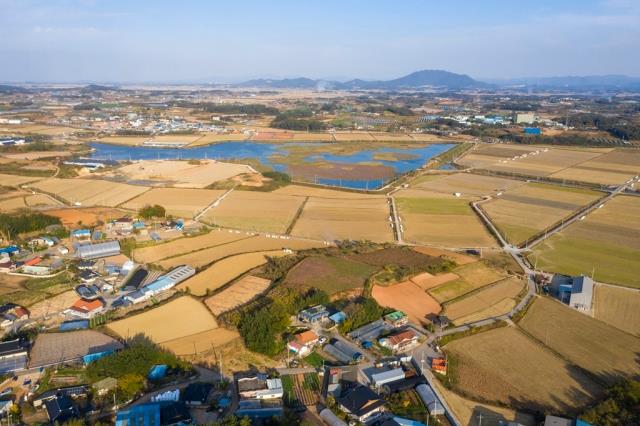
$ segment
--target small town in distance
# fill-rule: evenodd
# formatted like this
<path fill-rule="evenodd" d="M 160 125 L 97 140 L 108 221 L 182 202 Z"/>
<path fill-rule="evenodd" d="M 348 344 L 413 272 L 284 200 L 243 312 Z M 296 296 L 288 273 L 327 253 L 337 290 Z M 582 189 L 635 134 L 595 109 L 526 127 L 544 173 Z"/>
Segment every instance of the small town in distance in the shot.
<path fill-rule="evenodd" d="M 633 4 L 584 2 L 577 20 L 575 6 L 544 1 L 527 16 L 502 10 L 494 1 L 486 5 L 491 14 L 463 1 L 465 8 L 416 2 L 403 11 L 385 0 L 367 12 L 354 2 L 266 6 L 250 0 L 217 6 L 197 1 L 185 4 L 57 1 L 0 4 L 0 33 L 13 43 L 11 50 L 0 42 L 0 55 L 10 60 L 0 70 L 0 423 L 9 425 L 416 426 L 619 426 L 640 425 L 640 76 L 638 57 L 610 64 L 604 59 L 634 40 L 633 25 L 640 12 Z M 253 24 L 232 40 L 221 38 L 240 17 Z M 503 58 L 498 58 L 476 42 L 499 43 Z M 165 54 L 180 42 L 180 57 L 154 54 L 161 45 Z M 341 13 L 319 26 L 330 5 Z M 593 21 L 611 53 L 593 36 Z M 579 36 L 582 44 L 569 51 L 562 47 Z M 551 38 L 531 37 L 533 28 Z M 167 38 L 168 24 L 180 30 Z M 573 29 L 570 37 L 555 20 Z"/>

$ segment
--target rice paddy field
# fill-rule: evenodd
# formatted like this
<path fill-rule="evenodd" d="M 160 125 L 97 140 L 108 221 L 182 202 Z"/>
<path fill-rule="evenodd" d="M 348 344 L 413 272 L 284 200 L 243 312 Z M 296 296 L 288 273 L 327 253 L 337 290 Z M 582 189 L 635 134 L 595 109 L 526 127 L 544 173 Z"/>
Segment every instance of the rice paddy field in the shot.
<path fill-rule="evenodd" d="M 179 188 L 204 188 L 218 181 L 225 180 L 243 173 L 257 173 L 251 167 L 241 164 L 219 162 L 214 160 L 200 160 L 196 161 L 176 160 L 143 160 L 100 174 L 110 176 L 117 176 L 130 181 L 144 181 L 156 185 L 164 185 Z"/>
<path fill-rule="evenodd" d="M 492 317 L 500 316 L 510 312 L 517 303 L 517 298 L 524 288 L 525 284 L 523 280 L 514 277 L 505 279 L 483 287 L 479 290 L 457 299 L 445 305 L 443 313 L 441 315 L 445 316 L 456 325 L 471 323 Z"/>
<path fill-rule="evenodd" d="M 249 302 L 259 295 L 263 293 L 269 288 L 271 281 L 266 279 L 250 275 L 241 278 L 222 291 L 206 299 L 205 303 L 214 315 L 217 316 L 243 305 Z"/>
<path fill-rule="evenodd" d="M 389 219 L 390 211 L 387 200 L 380 196 L 375 196 L 348 198 L 344 197 L 336 198 L 327 198 L 315 196 L 308 199 L 291 232 L 292 235 L 329 241 L 344 240 L 367 240 L 375 242 L 386 242 L 395 241 Z"/>
<path fill-rule="evenodd" d="M 384 198 L 381 196 L 373 196 L 362 192 L 344 191 L 317 187 L 298 185 L 293 184 L 291 185 L 287 185 L 272 192 L 273 194 L 282 195 L 290 195 L 305 198 L 309 197 L 318 198 L 322 198 L 337 199 L 341 198 L 353 200 L 379 198 Z"/>
<path fill-rule="evenodd" d="M 530 261 L 537 264 L 540 269 L 571 275 L 590 274 L 595 272 L 594 277 L 596 281 L 618 284 L 631 287 L 640 288 L 640 221 L 640 197 L 626 196 L 618 196 L 608 202 L 601 208 L 588 215 L 585 220 L 575 222 L 561 232 L 554 235 L 538 245 L 529 257 Z"/>
<path fill-rule="evenodd" d="M 156 308 L 114 322 L 107 325 L 110 330 L 125 339 L 139 334 L 143 334 L 156 343 L 180 355 L 186 355 L 210 350 L 212 346 L 216 347 L 226 343 L 238 337 L 237 333 L 224 329 L 219 328 L 215 319 L 205 306 L 195 299 L 188 296 L 184 296 L 173 300 Z"/>
<path fill-rule="evenodd" d="M 397 284 L 386 286 L 374 285 L 372 289 L 372 297 L 377 301 L 379 305 L 403 311 L 414 324 L 427 324 L 431 322 L 431 318 L 436 315 L 441 311 L 441 307 L 439 303 L 416 284 L 409 280 Z"/>
<path fill-rule="evenodd" d="M 270 238 L 266 236 L 258 235 L 248 235 L 244 234 L 244 238 L 235 241 L 172 257 L 157 262 L 158 265 L 165 269 L 171 268 L 185 264 L 198 268 L 211 264 L 213 262 L 228 256 L 250 252 L 280 250 L 287 248 L 293 250 L 304 250 L 312 248 L 327 247 L 320 242 L 295 238 Z M 236 235 L 243 235 L 243 233 L 236 231 Z"/>
<path fill-rule="evenodd" d="M 218 206 L 211 209 L 204 215 L 203 220 L 209 223 L 224 227 L 259 232 L 285 233 L 296 215 L 304 200 L 299 197 L 260 192 L 246 191 L 234 191 L 221 200 Z"/>
<path fill-rule="evenodd" d="M 639 370 L 640 338 L 636 337 L 570 308 L 557 301 L 547 298 L 538 298 L 528 310 L 526 316 L 517 324 L 524 330 L 536 339 L 552 349 L 570 362 L 581 367 L 598 376 L 602 381 L 611 385 L 623 377 L 636 376 Z"/>
<path fill-rule="evenodd" d="M 366 281 L 378 268 L 374 266 L 348 258 L 331 256 L 312 256 L 304 259 L 290 270 L 287 275 L 284 284 L 285 286 L 297 289 L 298 291 L 303 292 L 311 288 L 316 288 L 332 294 L 363 288 Z"/>
<path fill-rule="evenodd" d="M 605 285 L 597 285 L 595 290 L 593 312 L 595 318 L 628 333 L 638 336 L 640 336 L 640 291 L 620 287 L 616 287 Z"/>
<path fill-rule="evenodd" d="M 240 234 L 223 230 L 213 230 L 206 234 L 193 237 L 187 237 L 181 238 L 168 242 L 140 248 L 134 250 L 133 256 L 136 261 L 142 263 L 152 263 L 174 256 L 182 255 L 200 250 L 225 244 L 249 237 L 245 233 Z"/>
<path fill-rule="evenodd" d="M 601 155 L 595 158 L 558 172 L 552 175 L 553 178 L 572 180 L 577 181 L 610 185 L 619 185 L 638 174 L 640 169 L 640 152 L 631 150 L 615 150 Z"/>
<path fill-rule="evenodd" d="M 193 294 L 199 296 L 204 296 L 210 291 L 214 291 L 242 275 L 250 270 L 266 263 L 268 257 L 274 257 L 286 255 L 281 249 L 276 251 L 269 251 L 246 253 L 230 256 L 216 262 L 210 267 L 183 282 L 178 285 L 177 289 L 188 290 Z"/>
<path fill-rule="evenodd" d="M 599 192 L 585 189 L 538 183 L 528 183 L 503 193 L 500 197 L 481 205 L 492 221 L 509 242 L 519 244 L 531 237 L 574 213 L 582 207 L 593 202 L 606 194 Z"/>
<path fill-rule="evenodd" d="M 495 247 L 496 243 L 469 205 L 469 201 L 444 194 L 419 190 L 401 190 L 394 195 L 403 228 L 403 239 L 412 243 L 438 246 L 443 247 Z"/>
<path fill-rule="evenodd" d="M 522 185 L 523 181 L 514 180 L 498 177 L 481 175 L 477 175 L 469 173 L 454 173 L 456 174 L 436 175 L 424 175 L 417 178 L 411 182 L 411 188 L 424 190 L 446 194 L 460 193 L 462 197 L 481 198 L 487 195 L 494 195 L 499 192 L 503 192 L 509 189 Z"/>
<path fill-rule="evenodd" d="M 477 149 L 468 152 L 457 162 L 465 166 L 496 171 L 534 176 L 548 176 L 570 167 L 598 157 L 602 154 L 610 151 L 610 149 L 575 149 L 539 146 L 530 146 L 498 144 L 479 145 Z"/>
<path fill-rule="evenodd" d="M 13 186 L 17 187 L 30 182 L 33 182 L 42 178 L 9 174 L 0 174 L 0 184 L 4 186 Z"/>
<path fill-rule="evenodd" d="M 80 203 L 84 206 L 98 206 L 115 207 L 132 199 L 147 191 L 147 187 L 131 185 L 96 179 L 67 179 L 51 178 L 36 182 L 31 185 L 31 186 L 43 192 L 52 194 L 65 200 L 71 204 Z"/>
<path fill-rule="evenodd" d="M 437 300 L 442 303 L 452 300 L 492 283 L 499 281 L 505 278 L 506 274 L 502 271 L 494 269 L 479 261 L 455 268 L 451 273 L 460 277 L 435 287 L 428 290 L 431 295 Z"/>
<path fill-rule="evenodd" d="M 581 371 L 525 335 L 513 327 L 503 327 L 453 341 L 445 346 L 446 353 L 457 360 L 456 365 L 454 385 L 456 390 L 466 396 L 483 401 L 503 404 L 515 408 L 568 413 L 580 411 L 586 406 L 602 395 L 603 390 L 599 385 Z"/>
<path fill-rule="evenodd" d="M 167 214 L 182 217 L 192 218 L 224 193 L 222 190 L 196 189 L 172 188 L 153 188 L 139 196 L 128 201 L 120 207 L 136 211 L 145 206 L 157 204 L 165 207 Z"/>

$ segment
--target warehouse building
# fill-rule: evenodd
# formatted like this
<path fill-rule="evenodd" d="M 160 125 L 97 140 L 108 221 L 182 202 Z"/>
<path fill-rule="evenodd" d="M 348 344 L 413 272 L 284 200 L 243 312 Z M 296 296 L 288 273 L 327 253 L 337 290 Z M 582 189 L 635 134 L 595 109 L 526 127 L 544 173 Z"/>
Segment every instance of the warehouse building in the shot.
<path fill-rule="evenodd" d="M 93 244 L 82 245 L 77 248 L 76 253 L 77 257 L 84 259 L 94 259 L 106 257 L 113 256 L 120 254 L 120 246 L 118 241 L 110 241 L 108 242 Z"/>
<path fill-rule="evenodd" d="M 432 389 L 428 384 L 421 384 L 416 387 L 416 392 L 417 392 L 427 408 L 431 416 L 444 415 L 445 413 L 444 407 Z"/>
<path fill-rule="evenodd" d="M 552 280 L 551 285 L 551 293 L 562 302 L 579 311 L 590 312 L 592 307 L 593 291 L 594 282 L 590 277 L 584 276 L 573 276 L 555 275 Z"/>

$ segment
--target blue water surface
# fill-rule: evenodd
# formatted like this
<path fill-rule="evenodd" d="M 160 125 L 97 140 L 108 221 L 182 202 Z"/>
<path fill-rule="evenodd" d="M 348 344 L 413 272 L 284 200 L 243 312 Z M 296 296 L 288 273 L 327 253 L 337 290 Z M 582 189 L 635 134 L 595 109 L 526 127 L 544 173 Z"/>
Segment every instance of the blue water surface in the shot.
<path fill-rule="evenodd" d="M 269 158 L 274 155 L 288 155 L 287 147 L 303 144 L 307 146 L 322 146 L 324 143 L 259 143 L 247 141 L 218 143 L 194 148 L 174 148 L 115 145 L 95 142 L 90 144 L 93 150 L 90 158 L 99 159 L 124 160 L 181 159 L 187 160 L 194 159 L 239 160 L 254 159 L 266 166 L 278 171 L 287 172 L 287 165 L 273 163 Z M 350 155 L 338 155 L 327 153 L 317 153 L 304 158 L 310 163 L 321 161 L 348 164 L 356 164 L 366 162 L 376 162 L 393 168 L 396 174 L 401 174 L 417 169 L 423 165 L 430 159 L 450 149 L 454 144 L 435 144 L 416 148 L 384 148 L 366 149 Z M 317 183 L 326 185 L 357 189 L 376 189 L 382 187 L 390 179 L 350 180 L 317 178 Z M 374 156 L 379 153 L 393 153 L 410 154 L 416 158 L 393 161 L 374 160 Z"/>

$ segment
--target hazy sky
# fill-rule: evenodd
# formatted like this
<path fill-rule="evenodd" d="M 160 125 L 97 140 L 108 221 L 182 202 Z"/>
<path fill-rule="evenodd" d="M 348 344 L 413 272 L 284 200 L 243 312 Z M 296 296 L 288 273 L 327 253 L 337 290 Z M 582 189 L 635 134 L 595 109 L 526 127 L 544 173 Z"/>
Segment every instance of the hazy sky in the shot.
<path fill-rule="evenodd" d="M 640 0 L 368 0 L 226 1 L 100 0 L 0 0 L 0 81 L 158 81 L 204 79 L 219 81 L 239 81 L 247 78 L 307 76 L 317 78 L 393 78 L 421 69 L 441 69 L 468 74 L 476 78 L 600 74 L 615 73 L 640 76 Z"/>

